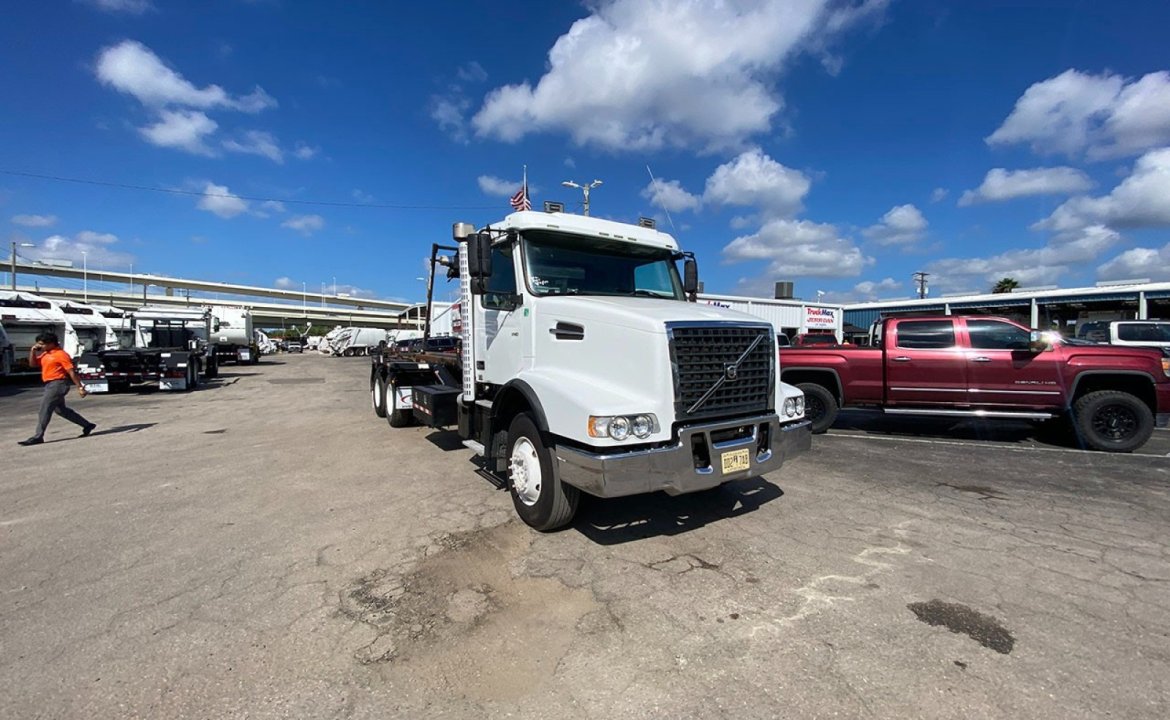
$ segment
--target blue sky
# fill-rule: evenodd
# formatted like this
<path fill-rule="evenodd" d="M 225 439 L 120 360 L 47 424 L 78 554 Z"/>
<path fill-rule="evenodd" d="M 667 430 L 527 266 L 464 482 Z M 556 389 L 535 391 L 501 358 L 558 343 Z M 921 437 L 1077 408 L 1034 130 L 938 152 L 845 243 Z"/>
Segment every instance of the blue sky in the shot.
<path fill-rule="evenodd" d="M 0 34 L 0 227 L 25 257 L 70 259 L 100 267 L 290 288 L 331 289 L 380 297 L 422 298 L 422 259 L 457 219 L 483 225 L 502 218 L 526 163 L 533 198 L 579 205 L 580 195 L 559 182 L 604 180 L 592 195 L 593 214 L 623 221 L 654 215 L 697 255 L 707 291 L 769 296 L 775 280 L 795 280 L 797 295 L 843 301 L 911 296 L 914 271 L 929 272 L 932 294 L 986 290 L 1001 276 L 1028 285 L 1080 286 L 1112 278 L 1170 279 L 1170 62 L 1165 40 L 1170 4 L 1163 2 L 972 2 L 856 0 L 681 2 L 614 0 L 583 3 L 315 3 L 286 0 L 48 0 L 9 7 Z M 159 192 L 50 180 L 12 172 L 165 189 Z"/>

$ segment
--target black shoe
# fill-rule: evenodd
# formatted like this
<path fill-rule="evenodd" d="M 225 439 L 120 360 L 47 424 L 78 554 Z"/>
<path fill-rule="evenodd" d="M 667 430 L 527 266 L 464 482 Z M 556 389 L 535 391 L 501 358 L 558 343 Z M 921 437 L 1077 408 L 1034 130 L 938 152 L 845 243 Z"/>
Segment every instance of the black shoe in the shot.
<path fill-rule="evenodd" d="M 91 423 L 83 427 L 82 432 L 82 437 L 88 437 L 93 431 L 96 427 L 96 423 Z"/>
<path fill-rule="evenodd" d="M 37 438 L 33 437 L 19 442 L 17 443 L 22 446 L 30 446 L 40 444 L 44 442 L 42 438 Z"/>

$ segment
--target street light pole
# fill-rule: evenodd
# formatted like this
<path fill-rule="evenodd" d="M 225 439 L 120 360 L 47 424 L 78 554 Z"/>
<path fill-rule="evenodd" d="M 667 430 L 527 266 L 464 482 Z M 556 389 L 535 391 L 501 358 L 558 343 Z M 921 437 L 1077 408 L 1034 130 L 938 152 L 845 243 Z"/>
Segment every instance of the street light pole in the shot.
<path fill-rule="evenodd" d="M 16 291 L 16 247 L 35 247 L 33 243 L 11 241 L 11 287 L 12 291 Z"/>
<path fill-rule="evenodd" d="M 583 216 L 589 216 L 590 212 L 590 190 L 603 184 L 601 180 L 596 179 L 590 183 L 582 185 L 572 181 L 563 181 L 561 184 L 566 187 L 581 189 L 584 195 L 583 212 Z"/>
<path fill-rule="evenodd" d="M 87 259 L 88 251 L 81 251 L 83 256 L 83 302 L 88 302 L 88 282 Z"/>

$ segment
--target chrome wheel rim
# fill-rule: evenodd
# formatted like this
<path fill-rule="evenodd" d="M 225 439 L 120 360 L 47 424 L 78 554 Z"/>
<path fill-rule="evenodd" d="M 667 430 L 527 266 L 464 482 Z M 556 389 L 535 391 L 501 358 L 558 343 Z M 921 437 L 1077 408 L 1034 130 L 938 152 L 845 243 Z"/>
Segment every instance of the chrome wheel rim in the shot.
<path fill-rule="evenodd" d="M 532 506 L 539 500 L 542 486 L 541 468 L 537 451 L 533 443 L 527 437 L 522 437 L 514 444 L 509 462 L 510 476 L 513 490 L 522 503 L 528 506 Z"/>

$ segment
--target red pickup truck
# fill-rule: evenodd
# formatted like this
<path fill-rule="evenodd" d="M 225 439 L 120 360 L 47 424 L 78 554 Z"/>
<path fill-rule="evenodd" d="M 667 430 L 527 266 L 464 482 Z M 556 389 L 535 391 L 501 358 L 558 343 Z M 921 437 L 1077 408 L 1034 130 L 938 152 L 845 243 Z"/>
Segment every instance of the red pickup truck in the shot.
<path fill-rule="evenodd" d="M 803 389 L 813 432 L 823 432 L 831 426 L 841 406 L 869 406 L 891 413 L 1041 420 L 1066 417 L 1085 446 L 1093 449 L 1128 453 L 1144 445 L 1156 427 L 1170 420 L 1170 357 L 1160 350 L 1102 345 L 1063 339 L 1054 333 L 1032 331 L 1004 318 L 943 316 L 886 319 L 874 328 L 872 347 L 844 346 L 827 348 L 799 347 L 780 348 L 782 380 Z"/>

